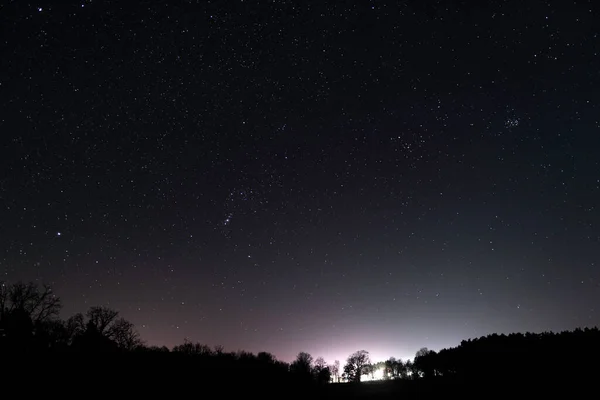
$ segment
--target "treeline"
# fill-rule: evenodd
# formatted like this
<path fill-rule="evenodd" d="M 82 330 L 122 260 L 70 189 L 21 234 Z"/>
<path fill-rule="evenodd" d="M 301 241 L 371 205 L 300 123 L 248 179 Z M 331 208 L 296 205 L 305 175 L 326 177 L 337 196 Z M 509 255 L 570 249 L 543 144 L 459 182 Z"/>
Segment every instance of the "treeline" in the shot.
<path fill-rule="evenodd" d="M 455 348 L 443 349 L 438 352 L 424 350 L 413 360 L 420 377 L 426 378 L 445 377 L 453 377 L 484 380 L 501 376 L 511 380 L 550 380 L 554 379 L 565 380 L 581 379 L 600 372 L 597 361 L 600 354 L 600 331 L 595 327 L 557 333 L 547 332 L 537 334 L 533 333 L 494 334 L 475 339 L 465 340 Z"/>
<path fill-rule="evenodd" d="M 139 335 L 132 323 L 119 316 L 118 312 L 107 307 L 93 306 L 84 314 L 77 313 L 66 320 L 60 320 L 59 315 L 62 305 L 60 298 L 55 295 L 49 286 L 40 287 L 32 283 L 18 283 L 11 285 L 0 283 L 0 351 L 17 353 L 38 352 L 56 352 L 60 351 L 83 352 L 91 351 L 102 352 L 133 351 L 143 345 Z"/>
<path fill-rule="evenodd" d="M 327 386 L 331 382 L 357 382 L 375 378 L 408 384 L 412 382 L 536 382 L 585 381 L 599 372 L 597 361 L 600 354 L 600 331 L 596 328 L 557 333 L 493 335 L 462 342 L 459 346 L 434 352 L 424 348 L 418 351 L 412 361 L 392 358 L 373 364 L 367 351 L 361 350 L 349 355 L 342 368 L 338 360 L 328 365 L 322 357 L 316 359 L 302 351 L 290 365 L 265 352 L 254 354 L 243 351 L 227 352 L 220 346 L 212 347 L 188 341 L 172 348 L 145 345 L 132 323 L 119 316 L 117 311 L 104 307 L 92 307 L 84 314 L 76 314 L 65 320 L 60 319 L 61 301 L 49 287 L 20 283 L 10 285 L 2 283 L 0 287 L 0 357 L 12 360 L 13 372 L 29 370 L 33 364 L 46 371 L 41 377 L 67 376 L 72 380 L 93 385 L 98 376 L 111 375 L 110 386 L 125 385 L 143 378 L 146 390 L 158 391 L 158 381 L 188 382 L 181 387 L 202 382 L 204 388 L 220 386 L 222 391 L 248 390 L 255 387 L 276 392 L 283 386 L 299 391 Z M 177 388 L 169 388 L 169 394 Z"/>

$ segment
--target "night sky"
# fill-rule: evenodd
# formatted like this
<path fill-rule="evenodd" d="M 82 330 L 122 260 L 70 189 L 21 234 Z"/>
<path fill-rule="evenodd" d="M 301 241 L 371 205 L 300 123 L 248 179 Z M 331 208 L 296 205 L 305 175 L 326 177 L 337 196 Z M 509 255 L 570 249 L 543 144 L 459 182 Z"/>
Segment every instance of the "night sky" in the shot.
<path fill-rule="evenodd" d="M 412 357 L 421 346 L 435 350 L 460 344 L 460 340 L 498 332 L 563 330 L 600 325 L 600 13 L 594 1 L 336 1 L 86 1 L 81 2 L 7 1 L 0 9 L 0 279 L 12 283 L 20 280 L 51 284 L 64 303 L 63 318 L 97 304 L 111 306 L 136 325 L 147 344 L 172 346 L 188 339 L 229 350 L 268 351 L 288 362 L 300 351 L 343 361 L 352 351 L 367 349 L 374 360 Z"/>

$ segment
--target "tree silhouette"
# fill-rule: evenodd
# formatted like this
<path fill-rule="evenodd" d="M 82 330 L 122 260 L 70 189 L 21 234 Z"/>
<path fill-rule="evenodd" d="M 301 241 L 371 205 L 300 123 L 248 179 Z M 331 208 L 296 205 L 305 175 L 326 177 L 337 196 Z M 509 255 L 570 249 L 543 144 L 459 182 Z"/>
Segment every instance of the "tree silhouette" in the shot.
<path fill-rule="evenodd" d="M 268 352 L 259 352 L 257 355 L 258 360 L 262 363 L 265 364 L 273 364 L 277 361 L 274 355 Z"/>
<path fill-rule="evenodd" d="M 123 318 L 119 318 L 119 312 L 109 308 L 101 306 L 92 306 L 87 313 L 87 323 L 82 314 L 77 314 L 70 318 L 66 323 L 67 329 L 72 336 L 72 340 L 78 347 L 102 351 L 111 351 L 115 349 L 126 350 L 132 350 L 143 344 L 137 331 L 132 323 Z"/>
<path fill-rule="evenodd" d="M 344 373 L 347 380 L 353 382 L 360 382 L 362 376 L 365 372 L 365 367 L 371 364 L 370 357 L 368 352 L 364 350 L 359 350 L 348 357 L 346 364 L 344 368 Z"/>
<path fill-rule="evenodd" d="M 224 346 L 222 345 L 215 345 L 214 348 L 214 352 L 216 355 L 220 355 L 224 353 Z"/>
<path fill-rule="evenodd" d="M 54 295 L 50 286 L 45 285 L 40 288 L 37 284 L 31 282 L 26 284 L 20 282 L 10 285 L 0 281 L 0 326 L 2 347 L 11 351 L 15 351 L 35 347 L 39 349 L 50 347 L 51 341 L 49 333 L 51 329 L 57 327 L 52 323 L 57 320 L 61 307 L 61 300 Z"/>
<path fill-rule="evenodd" d="M 85 328 L 82 333 L 73 338 L 72 347 L 78 351 L 83 352 L 107 353 L 111 352 L 115 352 L 118 350 L 118 346 L 101 332 L 91 320 L 86 323 Z"/>
<path fill-rule="evenodd" d="M 112 324 L 106 332 L 107 337 L 115 342 L 120 349 L 129 350 L 133 350 L 142 344 L 139 334 L 135 328 L 134 324 L 122 318 L 117 318 Z"/>
<path fill-rule="evenodd" d="M 160 353 L 164 354 L 170 352 L 169 348 L 165 346 L 158 346 L 155 345 L 151 346 L 142 346 L 137 349 L 143 352 L 154 353 Z"/>
<path fill-rule="evenodd" d="M 401 360 L 391 357 L 384 362 L 384 375 L 386 379 L 397 379 L 402 376 L 401 372 L 404 365 Z"/>
<path fill-rule="evenodd" d="M 339 360 L 335 360 L 333 364 L 333 365 L 330 366 L 330 370 L 334 381 L 339 383 L 340 379 L 340 364 Z"/>
<path fill-rule="evenodd" d="M 413 363 L 414 368 L 418 375 L 426 378 L 430 378 L 436 375 L 435 366 L 436 362 L 435 358 L 436 352 L 428 349 L 425 347 L 418 350 L 416 354 Z"/>
<path fill-rule="evenodd" d="M 322 384 L 328 383 L 331 379 L 331 370 L 327 365 L 323 357 L 319 357 L 315 360 L 313 369 L 314 375 L 317 383 Z"/>
<path fill-rule="evenodd" d="M 363 367 L 363 375 L 367 375 L 368 376 L 372 379 L 374 379 L 374 374 L 376 370 L 377 366 L 377 364 L 373 364 L 369 363 Z"/>
<path fill-rule="evenodd" d="M 34 324 L 39 322 L 43 322 L 58 318 L 59 313 L 62 307 L 60 299 L 54 295 L 50 286 L 44 285 L 41 289 L 38 285 L 31 282 L 26 284 L 20 282 L 10 285 L 0 281 L 0 321 L 8 314 L 18 311 L 28 316 Z"/>
<path fill-rule="evenodd" d="M 404 366 L 406 377 L 406 378 L 410 378 L 413 379 L 418 377 L 418 371 L 416 371 L 413 363 L 411 360 L 407 360 Z"/>
<path fill-rule="evenodd" d="M 66 350 L 71 343 L 71 338 L 67 329 L 66 323 L 64 321 L 57 319 L 40 322 L 34 325 L 35 337 L 35 345 L 38 350 Z"/>
<path fill-rule="evenodd" d="M 72 341 L 77 337 L 81 335 L 85 330 L 85 321 L 84 316 L 80 313 L 78 313 L 68 318 L 64 324 L 66 332 L 68 339 L 68 344 L 72 344 Z"/>
<path fill-rule="evenodd" d="M 408 376 L 408 371 L 407 364 L 400 359 L 395 359 L 391 366 L 393 370 L 392 375 L 394 379 L 401 378 L 406 379 Z"/>
<path fill-rule="evenodd" d="M 93 306 L 88 310 L 87 315 L 88 320 L 99 332 L 103 334 L 108 330 L 110 325 L 118 316 L 118 312 L 109 308 L 101 306 Z"/>
<path fill-rule="evenodd" d="M 312 375 L 312 369 L 313 357 L 308 353 L 304 352 L 300 352 L 290 366 L 290 371 L 298 377 L 302 379 L 310 379 Z"/>
<path fill-rule="evenodd" d="M 213 353 L 209 346 L 200 343 L 196 343 L 192 342 L 187 339 L 184 339 L 184 343 L 180 345 L 174 346 L 172 350 L 173 352 L 178 353 L 189 355 L 202 356 L 211 356 Z M 243 358 L 244 355 L 243 352 L 239 352 L 238 358 Z"/>
<path fill-rule="evenodd" d="M 322 369 L 326 367 L 327 367 L 327 365 L 323 357 L 318 357 L 314 362 L 314 368 L 317 369 Z"/>

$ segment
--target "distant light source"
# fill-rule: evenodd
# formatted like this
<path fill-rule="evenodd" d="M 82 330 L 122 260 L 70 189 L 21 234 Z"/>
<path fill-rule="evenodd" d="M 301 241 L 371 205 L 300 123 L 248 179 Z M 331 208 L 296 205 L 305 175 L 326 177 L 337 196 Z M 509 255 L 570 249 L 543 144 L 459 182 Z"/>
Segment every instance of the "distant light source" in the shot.
<path fill-rule="evenodd" d="M 384 368 L 379 368 L 372 373 L 362 374 L 361 377 L 361 382 L 383 380 L 384 378 Z"/>

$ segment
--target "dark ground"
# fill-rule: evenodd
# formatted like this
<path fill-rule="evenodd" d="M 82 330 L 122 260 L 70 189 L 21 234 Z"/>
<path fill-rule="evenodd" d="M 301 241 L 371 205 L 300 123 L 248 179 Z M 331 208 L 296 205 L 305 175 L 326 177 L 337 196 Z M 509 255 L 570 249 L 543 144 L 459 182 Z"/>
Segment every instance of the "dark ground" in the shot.
<path fill-rule="evenodd" d="M 589 385 L 585 385 L 575 382 L 558 382 L 550 380 L 531 382 L 514 382 L 508 377 L 496 381 L 482 382 L 455 382 L 439 380 L 435 381 L 391 381 L 369 382 L 358 384 L 337 384 L 329 385 L 320 391 L 319 398 L 340 398 L 385 399 L 442 399 L 446 398 L 457 399 L 516 398 L 537 398 L 548 397 L 555 398 L 559 396 L 569 398 L 579 397 L 589 393 Z"/>
<path fill-rule="evenodd" d="M 260 370 L 202 371 L 182 363 L 178 366 L 170 365 L 167 369 L 156 364 L 144 366 L 126 359 L 118 360 L 99 357 L 92 359 L 71 359 L 4 360 L 4 366 L 11 368 L 3 374 L 3 386 L 12 394 L 25 394 L 29 397 L 90 398 L 174 398 L 297 399 L 450 399 L 485 399 L 562 397 L 571 398 L 581 397 L 594 392 L 594 378 L 583 376 L 579 379 L 570 381 L 533 377 L 529 380 L 512 380 L 509 372 L 504 376 L 492 377 L 486 380 L 459 381 L 440 378 L 414 381 L 403 380 L 375 382 L 330 384 L 322 386 L 301 384 L 284 378 L 260 379 Z"/>

